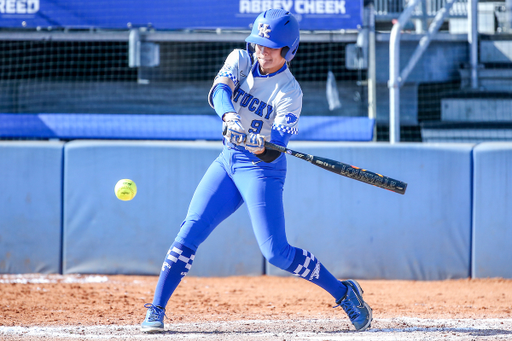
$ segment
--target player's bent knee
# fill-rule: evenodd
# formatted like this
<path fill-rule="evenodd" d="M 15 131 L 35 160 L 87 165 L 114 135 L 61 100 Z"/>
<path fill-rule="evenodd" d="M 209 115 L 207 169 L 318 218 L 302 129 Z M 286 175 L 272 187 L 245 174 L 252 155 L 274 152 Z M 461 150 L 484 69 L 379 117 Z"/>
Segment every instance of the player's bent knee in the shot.
<path fill-rule="evenodd" d="M 279 268 L 284 270 L 288 267 L 289 263 L 287 259 L 283 257 L 277 256 L 279 255 L 275 255 L 271 257 L 266 257 L 269 263 Z"/>
<path fill-rule="evenodd" d="M 189 221 L 185 220 L 182 224 L 180 230 L 177 235 L 175 241 L 180 243 L 197 252 L 197 248 L 204 242 L 211 232 L 210 226 L 206 223 L 198 221 Z"/>
<path fill-rule="evenodd" d="M 281 269 L 285 270 L 289 267 L 293 260 L 293 248 L 288 244 L 278 249 L 272 248 L 274 249 L 266 249 L 262 248 L 261 250 L 264 256 L 269 263 Z"/>

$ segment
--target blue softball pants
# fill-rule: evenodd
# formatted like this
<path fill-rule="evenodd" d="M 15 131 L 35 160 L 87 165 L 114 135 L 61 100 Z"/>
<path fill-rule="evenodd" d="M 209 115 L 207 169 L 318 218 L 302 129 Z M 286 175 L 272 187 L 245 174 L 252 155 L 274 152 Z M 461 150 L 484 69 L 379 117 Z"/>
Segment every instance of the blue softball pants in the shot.
<path fill-rule="evenodd" d="M 198 247 L 222 221 L 232 214 L 245 202 L 247 206 L 255 235 L 262 254 L 273 265 L 316 284 L 331 294 L 337 301 L 346 294 L 347 288 L 328 271 L 312 253 L 289 245 L 286 236 L 283 203 L 283 190 L 287 168 L 285 155 L 281 155 L 271 163 L 261 162 L 256 156 L 237 146 L 225 146 L 221 153 L 208 169 L 197 187 L 190 204 L 187 215 L 175 240 L 169 250 L 163 263 L 153 302 L 154 306 L 165 307 L 171 295 L 191 267 Z"/>
<path fill-rule="evenodd" d="M 209 168 L 198 185 L 191 201 L 188 212 L 175 241 L 189 248 L 195 252 L 199 246 L 219 224 L 233 213 L 245 202 L 247 206 L 257 242 L 264 257 L 272 264 L 282 269 L 290 268 L 295 256 L 295 248 L 288 244 L 285 231 L 285 221 L 283 203 L 283 189 L 285 181 L 287 166 L 285 155 L 281 155 L 271 163 L 265 163 L 242 147 L 225 145 L 222 152 Z"/>

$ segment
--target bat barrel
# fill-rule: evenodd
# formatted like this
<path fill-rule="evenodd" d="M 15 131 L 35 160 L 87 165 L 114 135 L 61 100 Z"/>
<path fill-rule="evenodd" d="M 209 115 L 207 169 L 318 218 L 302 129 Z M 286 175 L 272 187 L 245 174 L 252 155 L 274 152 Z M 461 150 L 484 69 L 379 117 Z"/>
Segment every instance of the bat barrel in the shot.
<path fill-rule="evenodd" d="M 269 142 L 265 142 L 265 147 L 271 149 L 279 151 L 296 157 L 302 159 L 331 172 L 381 188 L 401 194 L 405 194 L 407 183 L 363 169 L 333 160 L 298 152 Z"/>
<path fill-rule="evenodd" d="M 376 173 L 333 160 L 314 156 L 312 163 L 320 167 L 340 175 L 385 189 L 401 194 L 405 194 L 407 183 Z"/>

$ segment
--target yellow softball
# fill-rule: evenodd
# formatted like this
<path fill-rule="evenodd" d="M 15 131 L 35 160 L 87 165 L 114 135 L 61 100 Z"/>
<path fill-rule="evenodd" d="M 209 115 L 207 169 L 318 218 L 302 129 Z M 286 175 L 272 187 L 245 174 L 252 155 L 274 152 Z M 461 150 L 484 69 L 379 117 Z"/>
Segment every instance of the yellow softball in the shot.
<path fill-rule="evenodd" d="M 115 186 L 115 194 L 117 198 L 121 200 L 126 201 L 132 200 L 135 196 L 137 192 L 137 188 L 136 183 L 129 179 L 120 179 Z"/>

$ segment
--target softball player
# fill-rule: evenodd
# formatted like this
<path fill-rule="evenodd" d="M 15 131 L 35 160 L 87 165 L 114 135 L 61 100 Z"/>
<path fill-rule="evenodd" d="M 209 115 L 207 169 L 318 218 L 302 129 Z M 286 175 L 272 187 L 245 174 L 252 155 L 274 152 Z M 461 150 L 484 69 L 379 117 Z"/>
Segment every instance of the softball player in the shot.
<path fill-rule="evenodd" d="M 262 253 L 271 264 L 316 284 L 331 294 L 338 305 L 345 310 L 356 329 L 362 331 L 369 327 L 372 320 L 372 310 L 362 299 L 362 290 L 355 280 L 339 281 L 308 251 L 291 246 L 286 239 L 282 193 L 286 175 L 286 157 L 279 152 L 265 149 L 264 140 L 286 146 L 291 136 L 298 133 L 297 127 L 302 105 L 302 90 L 286 64 L 294 58 L 298 48 L 300 35 L 298 22 L 289 12 L 279 9 L 271 9 L 260 14 L 254 22 L 251 34 L 246 40 L 246 50 L 235 50 L 228 56 L 224 65 L 216 77 L 208 97 L 209 102 L 223 121 L 224 147 L 222 152 L 209 168 L 195 191 L 187 215 L 175 240 L 168 251 L 164 261 L 152 304 L 146 304 L 147 314 L 141 326 L 142 332 L 160 332 L 164 330 L 165 308 L 171 295 L 191 267 L 197 248 L 206 239 L 216 226 L 233 213 L 245 202 L 248 209 L 256 238 Z"/>

